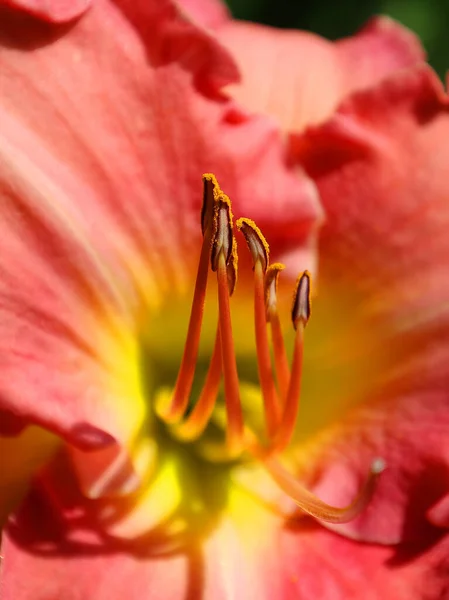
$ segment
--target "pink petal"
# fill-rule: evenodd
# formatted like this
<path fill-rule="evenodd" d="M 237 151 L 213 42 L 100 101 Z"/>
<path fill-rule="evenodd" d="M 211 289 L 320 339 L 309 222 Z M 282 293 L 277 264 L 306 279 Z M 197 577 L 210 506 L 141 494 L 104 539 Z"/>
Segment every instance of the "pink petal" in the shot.
<path fill-rule="evenodd" d="M 244 117 L 233 103 L 222 98 L 221 86 L 237 77 L 233 60 L 209 35 L 184 19 L 170 0 L 113 3 L 97 0 L 91 10 L 64 32 L 4 10 L 1 23 L 3 44 L 0 48 L 0 118 L 2 122 L 0 188 L 2 199 L 2 229 L 0 237 L 1 410 L 13 412 L 14 433 L 19 423 L 36 422 L 63 435 L 81 448 L 105 446 L 129 436 L 140 416 L 130 408 L 136 400 L 123 371 L 123 353 L 137 352 L 135 327 L 139 307 L 189 284 L 199 242 L 198 213 L 201 201 L 201 173 L 212 170 L 235 202 L 236 210 L 250 214 L 274 233 L 272 239 L 294 248 L 309 242 L 319 209 L 313 185 L 287 165 L 279 133 L 266 119 Z M 288 235 L 284 234 L 286 223 L 294 224 Z"/>
<path fill-rule="evenodd" d="M 435 531 L 431 541 L 406 544 L 392 548 L 358 543 L 332 534 L 316 524 L 308 526 L 301 520 L 296 523 L 292 521 L 281 535 L 281 548 L 280 553 L 283 558 L 284 590 L 279 597 L 308 599 L 321 598 L 328 600 L 357 600 L 361 598 L 368 600 L 377 600 L 381 598 L 400 600 L 415 600 L 445 598 L 448 590 L 447 584 L 449 537 L 439 535 Z"/>
<path fill-rule="evenodd" d="M 304 600 L 338 600 L 392 598 L 396 600 L 421 600 L 425 598 L 444 598 L 447 587 L 449 537 L 433 532 L 432 540 L 391 548 L 360 544 L 336 535 L 305 519 L 287 521 L 267 511 L 265 507 L 233 490 L 225 514 L 217 513 L 216 525 L 204 543 L 191 538 L 187 545 L 179 544 L 180 538 L 164 536 L 164 522 L 129 544 L 110 537 L 99 538 L 94 519 L 95 506 L 85 507 L 75 504 L 56 510 L 47 497 L 36 488 L 3 537 L 3 600 L 34 600 L 37 588 L 43 597 L 70 600 L 87 597 L 103 600 L 122 595 L 132 600 L 141 600 L 143 590 L 151 590 L 151 598 L 169 600 L 186 597 L 207 600 L 245 600 L 252 597 L 261 600 L 300 598 Z"/>
<path fill-rule="evenodd" d="M 322 301 L 338 307 L 343 298 L 355 305 L 351 317 L 337 311 L 337 325 L 344 333 L 355 323 L 361 323 L 360 331 L 367 332 L 364 350 L 378 368 L 377 376 L 363 385 L 357 400 L 365 405 L 352 411 L 345 420 L 322 437 L 322 476 L 316 492 L 334 504 L 344 503 L 352 497 L 366 474 L 371 460 L 377 456 L 384 458 L 388 467 L 380 480 L 378 492 L 369 509 L 360 518 L 337 530 L 358 539 L 387 543 L 426 537 L 431 529 L 425 513 L 449 492 L 447 437 L 449 425 L 449 309 L 449 238 L 447 231 L 449 221 L 448 186 L 449 154 L 447 143 L 449 132 L 448 102 L 440 82 L 430 69 L 425 66 L 400 73 L 371 90 L 353 95 L 328 123 L 308 130 L 293 141 L 297 157 L 317 183 L 327 214 L 319 245 L 321 279 L 318 284 Z M 434 516 L 433 523 L 444 524 L 444 519 Z M 333 292 L 345 289 L 345 297 Z"/>
<path fill-rule="evenodd" d="M 233 21 L 218 27 L 217 32 L 219 39 L 229 50 L 237 61 L 241 74 L 241 83 L 229 88 L 232 96 L 250 111 L 273 115 L 285 131 L 300 131 L 307 125 L 321 122 L 330 117 L 340 102 L 352 92 L 375 84 L 394 71 L 421 62 L 424 58 L 423 50 L 417 38 L 412 33 L 387 17 L 372 19 L 356 36 L 332 43 L 314 34 L 296 31 L 282 31 L 248 23 Z"/>
<path fill-rule="evenodd" d="M 65 23 L 73 20 L 79 17 L 90 7 L 92 0 L 0 0 L 0 11 L 2 4 L 12 8 L 29 14 L 51 23 Z"/>

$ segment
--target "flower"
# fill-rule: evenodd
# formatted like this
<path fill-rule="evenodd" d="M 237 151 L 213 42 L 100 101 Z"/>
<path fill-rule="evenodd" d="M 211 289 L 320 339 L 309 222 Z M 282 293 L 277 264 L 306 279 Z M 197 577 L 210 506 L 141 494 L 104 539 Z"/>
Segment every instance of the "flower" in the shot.
<path fill-rule="evenodd" d="M 320 242 L 320 275 L 318 295 L 307 332 L 303 407 L 307 409 L 317 371 L 333 375 L 331 384 L 314 393 L 320 410 L 300 415 L 298 434 L 307 437 L 285 453 L 286 462 L 327 499 L 342 506 L 355 496 L 375 456 L 385 456 L 389 466 L 367 511 L 334 533 L 291 515 L 292 504 L 272 479 L 297 499 L 303 493 L 293 477 L 250 439 L 257 461 L 227 455 L 218 463 L 216 440 L 224 440 L 219 406 L 209 430 L 195 442 L 182 440 L 176 421 L 180 414 L 176 382 L 190 295 L 200 246 L 198 174 L 213 170 L 237 214 L 252 217 L 237 222 L 249 244 L 254 266 L 257 347 L 248 339 L 252 282 L 250 254 L 239 249 L 240 279 L 232 302 L 235 343 L 245 423 L 258 432 L 262 413 L 256 371 L 256 353 L 265 397 L 270 395 L 261 312 L 261 272 L 267 267 L 268 255 L 260 230 L 268 236 L 273 254 L 296 267 L 313 266 L 313 240 L 320 214 L 313 181 L 288 164 L 281 138 L 272 122 L 246 113 L 223 95 L 223 86 L 236 79 L 235 64 L 209 31 L 199 28 L 170 1 L 136 2 L 97 0 L 88 11 L 85 3 L 75 3 L 67 14 L 63 3 L 12 3 L 13 9 L 2 9 L 3 41 L 0 57 L 7 92 L 2 100 L 1 179 L 4 230 L 1 243 L 3 328 L 2 403 L 4 434 L 16 434 L 29 422 L 39 426 L 3 442 L 17 459 L 9 479 L 22 485 L 37 466 L 20 458 L 26 450 L 38 465 L 57 452 L 33 483 L 24 503 L 9 522 L 3 539 L 5 598 L 109 598 L 115 596 L 176 598 L 357 597 L 367 576 L 376 584 L 373 594 L 409 598 L 425 589 L 436 598 L 443 588 L 445 537 L 424 519 L 424 511 L 434 503 L 433 523 L 444 524 L 444 490 L 433 468 L 443 468 L 443 431 L 408 418 L 403 422 L 422 437 L 429 455 L 415 442 L 416 459 L 402 467 L 399 452 L 404 429 L 383 408 L 372 403 L 350 413 L 350 419 L 316 432 L 322 416 L 334 422 L 343 401 L 387 390 L 402 417 L 396 373 L 432 359 L 431 351 L 410 354 L 397 333 L 404 314 L 412 319 L 409 330 L 415 336 L 416 313 L 403 307 L 399 275 L 386 290 L 376 277 L 372 288 L 351 262 L 350 240 L 376 220 L 355 227 L 349 210 L 335 211 L 330 196 L 345 186 L 338 160 L 351 159 L 359 147 L 336 127 L 340 112 L 321 127 L 291 137 L 291 158 L 302 161 L 323 195 L 330 218 Z M 237 275 L 231 260 L 225 269 L 223 256 L 235 256 L 230 238 L 230 206 L 213 175 L 206 175 L 202 226 L 206 251 L 212 239 L 212 267 L 218 271 L 221 353 L 232 350 L 226 302 Z M 395 563 L 390 548 L 360 545 L 342 536 L 387 543 L 403 542 L 408 525 L 422 525 L 411 551 L 426 550 L 423 558 L 401 566 L 401 587 L 385 560 Z M 293 313 L 296 355 L 302 353 L 302 331 L 310 314 L 309 274 L 299 278 Z M 218 317 L 206 307 L 197 369 L 206 373 Z M 424 88 L 443 119 L 444 97 L 426 70 L 416 70 L 434 86 L 407 88 L 402 106 L 405 114 Z M 404 505 L 422 474 L 428 474 L 432 487 L 421 504 Z M 233 391 L 233 351 L 223 359 L 227 405 Z M 366 153 L 366 170 L 386 174 L 391 163 Z M 242 433 L 237 404 L 228 408 L 234 443 Z M 274 444 L 288 445 L 294 418 L 282 422 Z M 397 503 L 393 474 L 404 473 L 404 496 Z M 432 419 L 444 420 L 444 396 L 430 413 Z M 342 556 L 337 572 L 322 559 L 325 554 Z M 424 392 L 412 405 L 423 419 Z M 268 305 L 271 325 L 277 315 L 271 294 Z M 198 297 L 205 277 L 200 259 Z M 405 390 L 416 390 L 415 380 L 407 377 Z M 15 11 L 20 7 L 50 24 Z M 403 548 L 398 547 L 395 560 L 404 562 Z M 299 386 L 298 369 L 293 369 L 291 380 Z M 399 36 L 406 55 L 410 40 Z M 428 296 L 430 310 L 436 308 L 435 296 Z M 383 92 L 403 79 L 396 75 Z M 429 314 L 418 301 L 419 317 Z M 192 313 L 202 313 L 196 300 Z M 215 20 L 223 13 L 215 4 Z"/>

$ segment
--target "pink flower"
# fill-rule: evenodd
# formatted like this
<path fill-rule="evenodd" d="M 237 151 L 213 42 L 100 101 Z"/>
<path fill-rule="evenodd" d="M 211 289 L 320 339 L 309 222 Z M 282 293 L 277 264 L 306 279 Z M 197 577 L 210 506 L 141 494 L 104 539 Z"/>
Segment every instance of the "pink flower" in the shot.
<path fill-rule="evenodd" d="M 75 2 L 21 0 L 0 9 L 1 138 L 0 185 L 3 230 L 0 239 L 1 356 L 0 397 L 2 455 L 11 456 L 1 474 L 3 515 L 27 495 L 4 529 L 2 598 L 9 600 L 108 598 L 361 598 L 440 598 L 447 581 L 447 422 L 445 241 L 444 219 L 446 98 L 435 76 L 423 65 L 419 44 L 399 27 L 379 20 L 354 39 L 335 45 L 301 34 L 286 34 L 288 58 L 301 51 L 310 58 L 305 67 L 283 60 L 274 108 L 268 111 L 254 65 L 240 49 L 241 40 L 264 48 L 267 78 L 270 54 L 284 47 L 284 35 L 230 22 L 220 3 L 155 0 Z M 319 238 L 317 295 L 305 336 L 303 394 L 296 433 L 291 430 L 296 420 L 300 367 L 283 377 L 282 342 L 277 345 L 275 297 L 269 295 L 268 314 L 273 333 L 278 389 L 273 384 L 266 338 L 263 271 L 268 260 L 258 229 L 246 220 L 237 223 L 251 243 L 253 261 L 239 236 L 239 280 L 232 302 L 233 342 L 227 317 L 228 285 L 236 279 L 232 261 L 224 263 L 230 236 L 228 201 L 212 176 L 204 176 L 206 201 L 200 225 L 200 175 L 212 171 L 232 200 L 234 213 L 253 218 L 269 240 L 273 257 L 285 260 L 288 272 L 315 267 L 316 230 L 322 216 L 315 185 L 320 191 L 327 219 Z M 223 375 L 225 391 L 204 434 L 187 414 L 188 427 L 178 422 L 184 415 L 195 351 L 188 353 L 177 378 L 201 244 L 203 248 L 193 312 L 199 315 L 211 240 L 213 268 L 218 272 L 220 337 L 213 352 L 217 322 L 215 290 L 209 288 L 196 372 Z M 301 365 L 303 330 L 309 315 L 308 275 L 301 276 L 293 312 L 296 333 L 293 367 Z M 388 463 L 370 503 L 373 479 L 363 488 L 372 461 L 378 456 Z M 346 506 L 363 487 L 356 510 L 339 512 L 306 495 L 301 480 L 332 506 Z M 309 512 L 333 522 L 360 513 L 348 523 L 324 526 L 302 517 L 291 497 Z M 325 73 L 325 96 L 303 74 Z M 288 279 L 280 277 L 279 312 L 283 314 Z M 263 453 L 265 412 L 268 444 L 281 458 Z M 290 82 L 306 79 L 303 93 L 294 96 Z M 287 150 L 272 118 L 278 118 L 289 141 Z M 197 400 L 204 376 L 194 380 L 191 400 Z M 253 278 L 257 346 L 253 340 Z M 253 115 L 254 110 L 271 112 L 271 119 Z M 244 76 L 240 84 L 231 51 Z M 249 451 L 240 455 L 238 443 L 249 444 Z M 276 409 L 278 395 L 289 409 Z M 186 343 L 195 349 L 195 331 Z M 225 439 L 223 411 L 229 420 Z M 214 382 L 204 387 L 213 397 Z M 295 108 L 287 115 L 283 101 Z"/>

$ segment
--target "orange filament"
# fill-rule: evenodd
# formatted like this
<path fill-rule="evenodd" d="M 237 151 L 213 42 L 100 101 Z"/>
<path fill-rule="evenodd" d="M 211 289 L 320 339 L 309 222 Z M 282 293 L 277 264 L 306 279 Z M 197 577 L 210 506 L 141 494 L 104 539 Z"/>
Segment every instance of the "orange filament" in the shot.
<path fill-rule="evenodd" d="M 266 313 L 264 299 L 264 287 L 262 266 L 260 261 L 256 261 L 254 275 L 255 288 L 254 292 L 255 330 L 258 369 L 261 388 L 264 404 L 267 431 L 269 439 L 272 439 L 279 425 L 281 413 L 279 399 L 277 395 L 272 372 L 267 331 L 266 322 Z"/>
<path fill-rule="evenodd" d="M 180 438 L 186 440 L 192 440 L 197 438 L 202 434 L 208 423 L 212 414 L 215 404 L 219 388 L 222 372 L 221 338 L 219 329 L 218 327 L 213 351 L 208 371 L 204 385 L 198 400 L 188 418 L 182 423 L 176 427 L 176 435 Z"/>
<path fill-rule="evenodd" d="M 203 240 L 197 275 L 186 341 L 171 404 L 163 418 L 169 423 L 176 423 L 181 419 L 186 410 L 193 381 L 198 354 L 207 285 L 210 248 L 210 236 L 205 236 Z"/>
<path fill-rule="evenodd" d="M 287 355 L 279 316 L 277 310 L 270 313 L 269 317 L 269 321 L 271 329 L 271 334 L 275 366 L 276 377 L 278 384 L 281 397 L 284 403 L 287 396 L 290 377 L 290 369 L 288 363 Z"/>
<path fill-rule="evenodd" d="M 286 398 L 281 423 L 273 445 L 273 449 L 279 452 L 285 449 L 289 444 L 293 435 L 298 413 L 300 392 L 302 375 L 304 329 L 307 323 L 311 313 L 310 290 L 310 275 L 308 271 L 304 271 L 298 278 L 296 284 L 293 298 L 292 315 L 292 319 L 293 325 L 296 330 L 294 350 L 291 371 L 291 375 Z"/>
<path fill-rule="evenodd" d="M 284 404 L 287 395 L 290 377 L 290 370 L 281 325 L 277 308 L 277 283 L 280 271 L 285 268 L 283 264 L 279 263 L 275 263 L 268 266 L 265 278 L 265 299 L 267 310 L 267 319 L 270 324 L 275 366 L 276 377 L 280 393 Z"/>
<path fill-rule="evenodd" d="M 230 302 L 227 270 L 224 253 L 221 252 L 218 259 L 217 277 L 218 285 L 219 321 L 221 342 L 222 364 L 224 380 L 224 386 L 227 417 L 227 442 L 231 453 L 236 452 L 241 447 L 243 438 L 243 419 L 240 399 L 239 384 L 232 331 L 232 327 L 230 311 Z"/>
<path fill-rule="evenodd" d="M 275 437 L 274 443 L 272 449 L 278 452 L 283 451 L 289 444 L 293 435 L 296 423 L 299 406 L 299 400 L 302 374 L 303 352 L 303 339 L 304 327 L 301 322 L 296 329 L 295 342 L 291 371 L 291 375 L 284 407 L 281 423 Z"/>
<path fill-rule="evenodd" d="M 351 504 L 345 507 L 341 508 L 334 507 L 324 502 L 303 486 L 273 457 L 262 459 L 263 464 L 274 480 L 284 492 L 294 500 L 303 511 L 316 518 L 322 521 L 335 524 L 344 523 L 350 521 L 360 514 L 366 507 L 370 501 L 375 490 L 378 477 L 384 469 L 384 462 L 380 459 L 376 459 L 372 462 L 369 474 L 366 481 L 358 495 Z"/>

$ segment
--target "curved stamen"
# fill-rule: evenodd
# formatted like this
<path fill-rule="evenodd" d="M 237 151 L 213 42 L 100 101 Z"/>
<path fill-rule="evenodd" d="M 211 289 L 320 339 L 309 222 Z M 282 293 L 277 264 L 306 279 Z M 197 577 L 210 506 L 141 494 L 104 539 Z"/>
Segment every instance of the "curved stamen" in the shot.
<path fill-rule="evenodd" d="M 263 397 L 268 437 L 272 439 L 279 425 L 281 410 L 274 382 L 270 357 L 266 319 L 264 275 L 268 265 L 269 253 L 268 245 L 262 233 L 252 220 L 242 218 L 237 221 L 237 228 L 243 233 L 252 257 L 254 265 L 254 302 L 256 347 L 259 377 Z"/>
<path fill-rule="evenodd" d="M 182 423 L 176 426 L 175 432 L 178 437 L 184 440 L 193 440 L 198 438 L 203 432 L 209 421 L 213 411 L 218 393 L 222 372 L 221 338 L 219 328 L 217 330 L 214 347 L 208 370 L 203 388 L 198 400 L 188 418 Z"/>
<path fill-rule="evenodd" d="M 370 501 L 373 495 L 379 475 L 382 473 L 385 467 L 383 460 L 378 458 L 373 461 L 366 481 L 359 493 L 352 503 L 345 507 L 341 508 L 334 507 L 324 502 L 303 486 L 273 457 L 262 459 L 262 462 L 272 477 L 283 491 L 294 500 L 303 511 L 316 518 L 322 521 L 336 524 L 348 522 L 360 514 L 366 507 Z"/>
<path fill-rule="evenodd" d="M 267 319 L 270 324 L 276 375 L 278 385 L 283 403 L 285 403 L 287 395 L 290 377 L 290 372 L 282 329 L 277 308 L 277 285 L 280 272 L 286 267 L 280 263 L 274 263 L 269 265 L 265 277 L 265 302 L 267 310 Z"/>
<path fill-rule="evenodd" d="M 201 225 L 203 233 L 203 239 L 197 274 L 187 335 L 184 350 L 171 404 L 168 408 L 158 407 L 161 416 L 167 423 L 176 423 L 181 419 L 187 407 L 189 396 L 191 391 L 198 354 L 206 293 L 209 268 L 209 260 L 212 236 L 214 235 L 214 206 L 221 192 L 215 176 L 206 173 L 203 177 L 203 201 L 201 215 Z"/>

